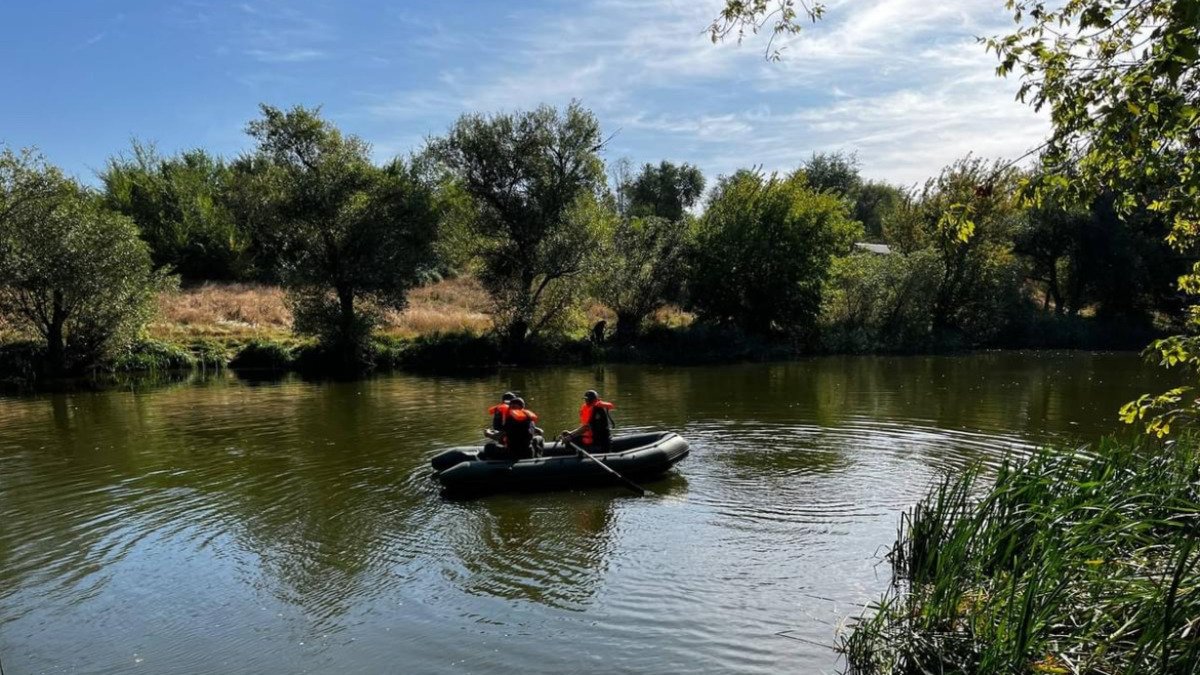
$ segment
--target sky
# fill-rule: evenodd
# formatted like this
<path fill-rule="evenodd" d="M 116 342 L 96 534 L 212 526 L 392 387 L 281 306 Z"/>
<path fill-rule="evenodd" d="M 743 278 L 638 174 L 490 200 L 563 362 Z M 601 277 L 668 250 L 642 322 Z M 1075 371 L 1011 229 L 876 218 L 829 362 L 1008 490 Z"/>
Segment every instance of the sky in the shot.
<path fill-rule="evenodd" d="M 251 147 L 244 130 L 260 104 L 318 106 L 342 129 L 367 139 L 380 162 L 419 149 L 426 138 L 442 134 L 464 112 L 507 112 L 579 100 L 595 112 L 609 141 L 603 152 L 607 160 L 691 162 L 711 178 L 746 166 L 786 172 L 817 152 L 856 152 L 866 178 L 915 185 L 966 153 L 992 158 L 1016 158 L 1038 144 L 1049 129 L 1046 116 L 1013 99 L 1019 82 L 994 76 L 995 60 L 975 39 L 1003 33 L 1012 25 L 999 0 L 826 0 L 826 18 L 786 42 L 779 62 L 764 59 L 765 38 L 713 45 L 704 30 L 719 10 L 720 0 L 443 0 L 436 2 L 392 0 L 170 0 L 9 0 L 0 4 L 0 144 L 34 146 L 73 175 L 92 183 L 109 156 L 128 150 L 132 138 L 153 142 L 163 153 L 197 147 L 232 156 Z"/>

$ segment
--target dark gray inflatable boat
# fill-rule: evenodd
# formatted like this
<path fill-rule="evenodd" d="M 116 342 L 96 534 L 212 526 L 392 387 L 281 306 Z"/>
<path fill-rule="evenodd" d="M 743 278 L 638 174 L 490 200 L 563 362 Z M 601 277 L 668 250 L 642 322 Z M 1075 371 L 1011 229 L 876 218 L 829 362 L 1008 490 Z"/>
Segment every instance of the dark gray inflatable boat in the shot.
<path fill-rule="evenodd" d="M 554 444 L 547 444 L 547 454 L 541 457 L 514 461 L 479 459 L 479 448 L 471 447 L 450 449 L 434 457 L 431 461 L 436 477 L 448 491 L 491 491 L 517 489 L 550 489 L 613 482 L 614 477 L 590 459 L 577 455 L 568 448 L 556 448 Z M 689 444 L 673 431 L 637 434 L 614 438 L 610 453 L 594 454 L 597 459 L 631 480 L 645 480 L 661 476 L 690 453 Z"/>

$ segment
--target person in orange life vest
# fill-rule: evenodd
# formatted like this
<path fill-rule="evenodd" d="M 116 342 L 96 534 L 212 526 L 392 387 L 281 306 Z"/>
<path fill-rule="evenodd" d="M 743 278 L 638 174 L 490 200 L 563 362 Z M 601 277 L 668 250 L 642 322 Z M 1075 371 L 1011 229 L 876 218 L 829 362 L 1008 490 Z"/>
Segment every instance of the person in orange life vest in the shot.
<path fill-rule="evenodd" d="M 502 433 L 504 420 L 506 419 L 510 406 L 511 401 L 517 396 L 511 392 L 505 392 L 501 398 L 501 403 L 490 407 L 487 412 L 491 417 L 491 424 L 490 429 L 484 431 L 484 435 L 493 440 L 499 440 Z"/>
<path fill-rule="evenodd" d="M 512 460 L 529 458 L 534 456 L 534 445 L 539 443 L 543 430 L 536 426 L 538 418 L 537 414 L 526 408 L 524 400 L 519 397 L 514 397 L 509 404 L 509 409 L 503 424 L 503 438 L 506 454 Z"/>
<path fill-rule="evenodd" d="M 597 392 L 589 389 L 584 395 L 584 402 L 580 409 L 580 420 L 581 426 L 571 431 L 563 431 L 560 437 L 565 441 L 578 438 L 583 446 L 594 452 L 604 453 L 610 451 L 613 424 L 610 411 L 615 408 L 613 404 L 600 399 Z"/>
<path fill-rule="evenodd" d="M 507 417 L 511 402 L 516 396 L 511 392 L 506 392 L 502 395 L 500 404 L 489 407 L 487 412 L 491 417 L 490 428 L 484 430 L 483 434 L 489 441 L 485 445 L 480 457 L 485 459 L 494 458 L 503 458 L 507 454 L 504 449 L 502 443 L 504 421 Z"/>

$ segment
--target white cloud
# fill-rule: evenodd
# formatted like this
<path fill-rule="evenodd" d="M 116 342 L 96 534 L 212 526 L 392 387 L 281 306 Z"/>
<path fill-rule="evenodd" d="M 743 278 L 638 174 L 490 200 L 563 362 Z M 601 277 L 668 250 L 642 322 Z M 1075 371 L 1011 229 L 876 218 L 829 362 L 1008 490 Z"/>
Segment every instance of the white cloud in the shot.
<path fill-rule="evenodd" d="M 998 4 L 969 0 L 833 0 L 824 19 L 786 42 L 782 62 L 770 63 L 763 58 L 764 37 L 752 38 L 744 44 L 712 44 L 703 30 L 718 10 L 720 0 L 660 0 L 592 0 L 559 17 L 515 9 L 514 26 L 497 26 L 494 33 L 458 41 L 437 24 L 422 33 L 430 45 L 452 44 L 461 56 L 426 88 L 393 93 L 370 92 L 362 112 L 382 125 L 402 123 L 438 133 L 460 112 L 509 110 L 580 99 L 598 113 L 607 131 L 621 130 L 609 153 L 630 153 L 637 162 L 667 158 L 699 164 L 710 176 L 753 164 L 780 170 L 792 169 L 815 151 L 857 151 L 867 176 L 904 183 L 918 182 L 966 153 L 997 157 L 1017 157 L 1036 144 L 1049 128 L 1044 118 L 1012 99 L 1017 83 L 994 77 L 995 61 L 975 39 L 1007 30 L 1006 17 Z M 488 45 L 477 53 L 472 44 Z"/>

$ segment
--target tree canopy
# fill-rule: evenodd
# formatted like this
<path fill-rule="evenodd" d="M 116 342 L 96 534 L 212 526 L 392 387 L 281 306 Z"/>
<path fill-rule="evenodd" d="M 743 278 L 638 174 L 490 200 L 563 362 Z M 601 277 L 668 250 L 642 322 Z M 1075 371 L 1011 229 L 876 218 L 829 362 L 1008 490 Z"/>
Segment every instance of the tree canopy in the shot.
<path fill-rule="evenodd" d="M 45 343 L 47 368 L 53 375 L 89 366 L 134 338 L 152 313 L 155 292 L 164 286 L 165 278 L 153 270 L 147 245 L 138 236 L 136 226 L 129 218 L 105 209 L 99 199 L 64 178 L 35 155 L 6 153 L 0 161 L 0 210 L 5 214 L 0 223 L 0 314 L 9 321 L 38 335 Z"/>
<path fill-rule="evenodd" d="M 623 186 L 619 186 L 628 202 L 629 215 L 640 217 L 650 216 L 673 221 L 681 220 L 688 209 L 695 205 L 703 194 L 705 182 L 703 175 L 699 169 L 689 164 L 678 165 L 664 160 L 659 165 L 645 164 L 639 174 Z"/>
<path fill-rule="evenodd" d="M 248 133 L 258 141 L 257 157 L 265 165 L 258 180 L 273 217 L 284 282 L 293 297 L 297 330 L 318 336 L 348 358 L 360 359 L 366 339 L 378 318 L 376 309 L 404 307 L 407 291 L 419 281 L 421 272 L 431 261 L 437 223 L 431 190 L 420 180 L 411 166 L 398 159 L 382 169 L 370 163 L 369 146 L 358 137 L 344 135 L 315 110 L 297 106 L 287 111 L 263 105 L 262 117 L 248 124 Z"/>
<path fill-rule="evenodd" d="M 814 330 L 814 320 L 820 308 L 822 288 L 833 256 L 846 254 L 862 232 L 858 223 L 850 219 L 848 203 L 836 195 L 812 190 L 802 170 L 786 176 L 766 175 L 752 171 L 740 171 L 717 182 L 707 210 L 698 223 L 689 275 L 691 301 L 702 316 L 714 321 L 734 323 L 752 332 L 763 334 L 780 331 L 805 333 Z"/>
<path fill-rule="evenodd" d="M 487 116 L 475 114 L 461 116 L 446 137 L 432 141 L 430 152 L 446 166 L 474 205 L 474 216 L 468 224 L 480 265 L 479 278 L 495 299 L 510 350 L 519 351 L 529 336 L 535 335 L 562 315 L 579 285 L 567 282 L 584 273 L 595 258 L 599 234 L 595 226 L 599 207 L 597 201 L 604 183 L 604 166 L 598 154 L 603 144 L 598 121 L 592 113 L 575 101 L 562 111 L 546 105 L 531 111 Z"/>

